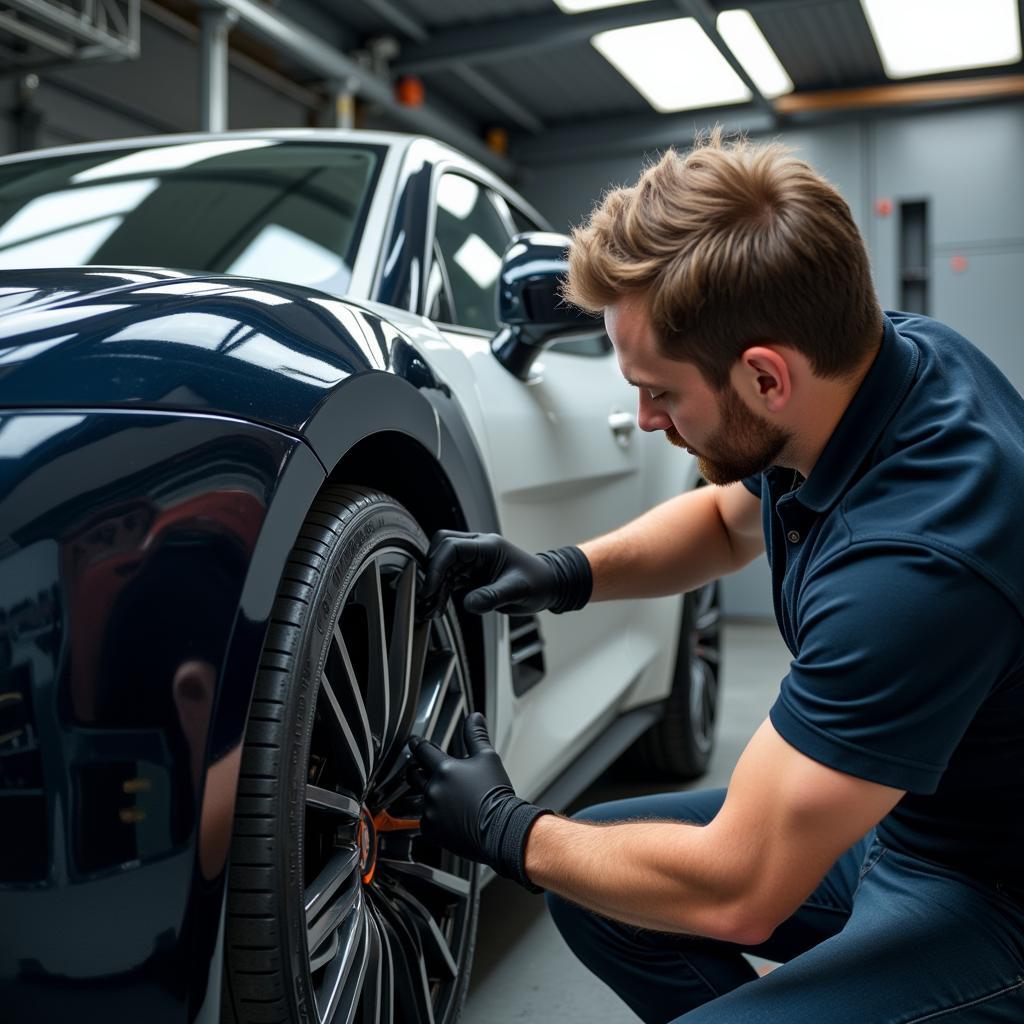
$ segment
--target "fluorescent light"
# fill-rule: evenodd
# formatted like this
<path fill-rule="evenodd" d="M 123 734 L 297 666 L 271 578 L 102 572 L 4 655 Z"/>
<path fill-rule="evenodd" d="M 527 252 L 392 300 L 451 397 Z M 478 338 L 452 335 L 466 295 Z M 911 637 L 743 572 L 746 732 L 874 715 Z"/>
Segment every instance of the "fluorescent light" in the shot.
<path fill-rule="evenodd" d="M 617 6 L 637 2 L 637 0 L 554 0 L 557 6 L 567 13 L 572 14 L 595 9 Z"/>
<path fill-rule="evenodd" d="M 747 10 L 737 9 L 721 13 L 717 19 L 716 27 L 728 46 L 765 97 L 773 98 L 793 91 L 793 83 L 783 67 L 752 16 Z"/>
<path fill-rule="evenodd" d="M 1021 34 L 1017 0 L 860 0 L 880 54 L 886 73 L 890 78 L 905 78 L 919 75 L 1014 63 L 1022 59 Z"/>
<path fill-rule="evenodd" d="M 743 102 L 752 98 L 749 90 L 693 18 L 683 18 L 602 32 L 593 37 L 592 43 L 648 101 L 657 111 L 666 112 Z"/>

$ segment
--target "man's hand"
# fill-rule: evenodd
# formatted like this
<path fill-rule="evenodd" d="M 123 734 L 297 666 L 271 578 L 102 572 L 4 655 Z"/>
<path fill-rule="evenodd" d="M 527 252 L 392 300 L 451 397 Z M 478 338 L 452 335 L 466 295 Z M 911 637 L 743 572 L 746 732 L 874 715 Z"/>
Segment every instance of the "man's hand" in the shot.
<path fill-rule="evenodd" d="M 534 893 L 543 891 L 529 881 L 524 869 L 524 853 L 529 830 L 539 816 L 551 812 L 528 803 L 517 797 L 500 759 L 490 742 L 483 714 L 473 712 L 464 723 L 464 738 L 468 755 L 465 759 L 450 756 L 430 742 L 413 735 L 408 742 L 412 756 L 408 771 L 408 780 L 413 789 L 423 794 L 424 799 L 421 817 L 421 831 L 424 837 L 460 856 L 488 864 L 499 874 L 516 881 Z"/>
<path fill-rule="evenodd" d="M 469 533 L 441 530 L 434 535 L 429 551 L 425 583 L 419 599 L 420 615 L 434 617 L 445 607 L 452 591 L 472 588 L 463 601 L 466 610 L 478 614 L 494 611 L 510 614 L 525 614 L 545 610 L 560 612 L 581 608 L 589 600 L 592 589 L 592 578 L 587 558 L 578 547 L 566 547 L 534 555 L 515 546 L 498 534 Z"/>

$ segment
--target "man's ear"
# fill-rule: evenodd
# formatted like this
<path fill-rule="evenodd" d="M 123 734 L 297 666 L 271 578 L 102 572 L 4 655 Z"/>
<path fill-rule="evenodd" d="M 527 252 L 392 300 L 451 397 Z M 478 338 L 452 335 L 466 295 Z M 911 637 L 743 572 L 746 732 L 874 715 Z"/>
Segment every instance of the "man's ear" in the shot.
<path fill-rule="evenodd" d="M 733 371 L 734 385 L 748 400 L 768 413 L 776 413 L 782 410 L 791 398 L 793 383 L 789 365 L 783 353 L 775 348 L 764 346 L 753 346 L 742 353 Z"/>

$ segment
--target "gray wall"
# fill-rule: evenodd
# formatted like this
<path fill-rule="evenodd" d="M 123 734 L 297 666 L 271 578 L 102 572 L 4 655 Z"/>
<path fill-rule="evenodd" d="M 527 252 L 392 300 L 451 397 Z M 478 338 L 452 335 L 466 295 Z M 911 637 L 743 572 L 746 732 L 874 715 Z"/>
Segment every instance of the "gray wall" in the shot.
<path fill-rule="evenodd" d="M 1014 102 L 847 123 L 834 127 L 785 132 L 778 136 L 836 185 L 849 203 L 868 245 L 882 307 L 899 308 L 898 210 L 900 201 L 927 200 L 929 221 L 930 314 L 960 330 L 999 365 L 1019 390 L 1024 390 L 1024 178 L 1024 102 Z M 583 220 L 603 191 L 613 185 L 633 182 L 650 155 L 628 156 L 530 169 L 521 187 L 526 195 L 560 230 Z M 769 571 L 763 558 L 725 581 L 725 608 L 733 616 L 773 617 Z M 887 217 L 875 213 L 877 199 L 891 199 L 895 211 Z"/>

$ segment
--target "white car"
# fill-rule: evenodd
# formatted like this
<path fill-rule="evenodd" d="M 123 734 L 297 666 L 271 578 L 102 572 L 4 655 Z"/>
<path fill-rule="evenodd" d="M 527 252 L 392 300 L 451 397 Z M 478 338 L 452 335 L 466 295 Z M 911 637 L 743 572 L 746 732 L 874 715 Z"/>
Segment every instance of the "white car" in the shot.
<path fill-rule="evenodd" d="M 513 190 L 468 158 L 430 139 L 369 132 L 284 131 L 148 138 L 34 152 L 0 160 L 0 815 L 20 843 L 0 857 L 0 915 L 6 923 L 0 971 L 13 1017 L 214 1021 L 455 1021 L 465 995 L 480 880 L 476 866 L 428 845 L 418 834 L 417 803 L 404 782 L 405 740 L 414 730 L 455 751 L 470 708 L 485 710 L 494 741 L 521 796 L 561 809 L 623 751 L 678 779 L 701 774 L 712 749 L 717 701 L 719 608 L 716 584 L 684 597 L 596 604 L 563 616 L 470 616 L 456 600 L 431 624 L 415 616 L 428 535 L 441 528 L 498 532 L 531 552 L 589 539 L 700 483 L 694 458 L 637 429 L 634 391 L 622 378 L 601 324 L 558 301 L 567 243 Z"/>

